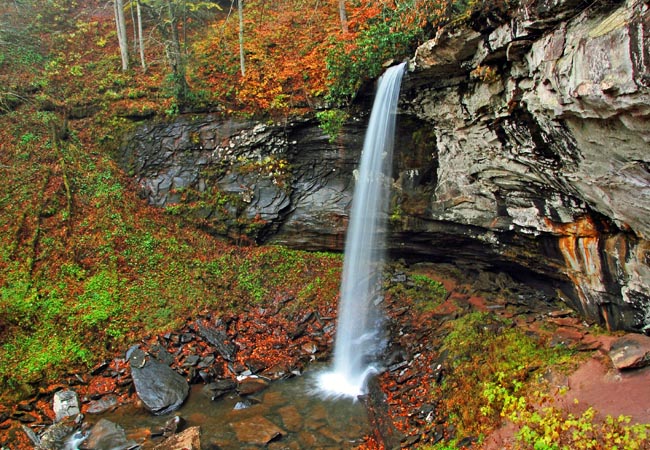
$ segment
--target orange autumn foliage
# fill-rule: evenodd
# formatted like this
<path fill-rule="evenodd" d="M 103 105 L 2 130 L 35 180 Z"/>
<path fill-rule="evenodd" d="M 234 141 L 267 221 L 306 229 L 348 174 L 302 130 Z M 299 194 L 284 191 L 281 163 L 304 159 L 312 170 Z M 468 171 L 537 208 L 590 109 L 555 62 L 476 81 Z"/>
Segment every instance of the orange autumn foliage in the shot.
<path fill-rule="evenodd" d="M 354 51 L 357 46 L 357 39 L 371 24 L 395 15 L 398 7 L 393 1 L 371 0 L 347 3 L 348 33 L 343 33 L 339 20 L 337 0 L 321 1 L 280 1 L 271 3 L 258 0 L 247 2 L 244 12 L 244 28 L 246 72 L 242 77 L 239 65 L 239 26 L 234 13 L 225 12 L 193 46 L 190 61 L 190 82 L 193 89 L 201 91 L 209 97 L 209 101 L 225 113 L 255 114 L 263 112 L 273 115 L 304 112 L 322 104 L 329 83 L 326 59 L 333 48 L 341 44 L 346 54 Z M 398 12 L 404 23 L 399 27 L 409 28 L 430 22 L 431 13 L 446 8 L 446 4 L 437 0 L 420 3 L 417 7 Z"/>

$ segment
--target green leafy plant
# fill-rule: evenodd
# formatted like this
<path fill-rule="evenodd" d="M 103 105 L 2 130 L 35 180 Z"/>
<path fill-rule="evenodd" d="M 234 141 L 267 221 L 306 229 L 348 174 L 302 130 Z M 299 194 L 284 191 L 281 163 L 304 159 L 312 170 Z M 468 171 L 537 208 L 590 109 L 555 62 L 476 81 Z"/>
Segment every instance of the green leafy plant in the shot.
<path fill-rule="evenodd" d="M 79 297 L 74 309 L 79 314 L 75 320 L 78 320 L 84 328 L 90 331 L 102 330 L 107 323 L 114 334 L 118 330 L 111 328 L 113 324 L 109 323 L 113 317 L 119 316 L 122 310 L 121 293 L 123 283 L 115 273 L 104 270 L 92 276 L 84 283 L 85 291 Z"/>
<path fill-rule="evenodd" d="M 448 352 L 452 375 L 448 376 L 445 383 L 434 388 L 435 395 L 444 399 L 441 404 L 446 414 L 451 415 L 460 433 L 467 435 L 481 435 L 493 429 L 514 409 L 526 406 L 527 387 L 535 381 L 533 374 L 555 365 L 568 365 L 572 363 L 572 352 L 567 349 L 546 347 L 515 327 L 509 322 L 486 312 L 472 312 L 450 323 L 450 331 L 443 341 L 443 348 Z"/>
<path fill-rule="evenodd" d="M 35 134 L 31 132 L 26 132 L 28 133 L 23 134 L 20 139 L 20 145 L 25 146 L 27 146 L 32 143 L 36 141 L 38 138 Z"/>
<path fill-rule="evenodd" d="M 549 405 L 553 400 L 550 394 L 536 391 L 529 400 L 523 395 L 519 395 L 523 385 L 520 381 L 513 384 L 505 383 L 505 373 L 498 373 L 496 382 L 485 382 L 482 395 L 487 401 L 487 405 L 481 409 L 482 414 L 490 415 L 497 411 L 501 417 L 506 418 L 519 427 L 516 436 L 516 449 L 550 450 L 628 449 L 630 450 L 643 449 L 650 435 L 650 424 L 631 424 L 631 417 L 623 416 L 614 417 L 610 415 L 598 420 L 595 410 L 590 407 L 577 415 Z"/>
<path fill-rule="evenodd" d="M 348 118 L 348 113 L 339 109 L 332 109 L 328 110 L 322 111 L 316 113 L 316 117 L 319 122 L 319 126 L 329 137 L 329 142 L 332 143 L 336 140 L 345 122 Z"/>
<path fill-rule="evenodd" d="M 361 32 L 352 49 L 344 42 L 334 42 L 332 48 L 326 57 L 326 65 L 328 73 L 328 100 L 335 105 L 343 105 L 349 103 L 356 95 L 364 81 L 376 78 L 383 71 L 385 62 L 391 59 L 400 59 L 406 56 L 419 35 L 419 30 L 414 28 L 405 30 L 396 29 L 390 21 L 377 21 Z M 397 16 L 391 20 L 398 21 Z"/>

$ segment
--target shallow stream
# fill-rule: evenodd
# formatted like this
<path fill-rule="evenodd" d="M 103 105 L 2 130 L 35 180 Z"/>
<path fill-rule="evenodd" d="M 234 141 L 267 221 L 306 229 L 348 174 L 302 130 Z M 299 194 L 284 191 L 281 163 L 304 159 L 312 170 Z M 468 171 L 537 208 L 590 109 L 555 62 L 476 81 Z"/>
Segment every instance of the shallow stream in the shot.
<path fill-rule="evenodd" d="M 317 373 L 312 371 L 304 375 L 285 380 L 272 382 L 268 388 L 257 394 L 244 398 L 232 393 L 214 401 L 202 392 L 203 385 L 194 385 L 184 406 L 177 411 L 163 416 L 154 416 L 142 409 L 133 406 L 120 408 L 113 412 L 87 418 L 91 423 L 103 418 L 118 424 L 125 429 L 128 437 L 138 442 L 152 430 L 162 429 L 167 421 L 175 415 L 181 416 L 185 421 L 185 427 L 200 426 L 202 449 L 241 449 L 252 448 L 289 449 L 345 449 L 357 447 L 370 430 L 365 409 L 361 403 L 348 398 L 324 398 L 314 393 Z M 155 438 L 146 440 L 144 448 L 150 448 L 161 441 Z"/>

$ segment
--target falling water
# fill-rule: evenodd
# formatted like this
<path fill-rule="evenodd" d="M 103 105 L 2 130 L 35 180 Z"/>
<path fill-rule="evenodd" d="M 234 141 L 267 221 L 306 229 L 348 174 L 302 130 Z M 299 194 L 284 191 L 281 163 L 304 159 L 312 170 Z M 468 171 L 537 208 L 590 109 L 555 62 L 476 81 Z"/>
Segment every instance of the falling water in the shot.
<path fill-rule="evenodd" d="M 382 316 L 377 309 L 383 298 L 381 287 L 381 274 L 384 256 L 384 240 L 379 237 L 385 230 L 390 186 L 395 125 L 395 117 L 401 81 L 406 64 L 402 63 L 387 70 L 380 78 L 365 139 L 353 200 L 346 240 L 333 368 L 319 377 L 319 389 L 326 395 L 355 397 L 364 393 L 367 377 L 378 370 L 376 358 L 382 347 Z"/>

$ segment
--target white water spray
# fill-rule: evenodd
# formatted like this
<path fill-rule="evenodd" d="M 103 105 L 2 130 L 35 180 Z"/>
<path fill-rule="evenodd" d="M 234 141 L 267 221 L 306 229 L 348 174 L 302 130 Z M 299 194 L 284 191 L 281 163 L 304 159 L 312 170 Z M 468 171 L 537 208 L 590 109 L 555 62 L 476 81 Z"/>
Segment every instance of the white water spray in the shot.
<path fill-rule="evenodd" d="M 378 306 L 384 298 L 381 289 L 381 273 L 383 268 L 386 222 L 390 187 L 396 113 L 401 81 L 404 71 L 405 63 L 387 69 L 380 79 L 364 143 L 359 173 L 354 192 L 346 240 L 333 368 L 319 377 L 319 388 L 322 393 L 331 396 L 350 396 L 355 397 L 364 393 L 368 376 L 377 371 L 376 358 L 382 347 L 382 318 Z"/>

